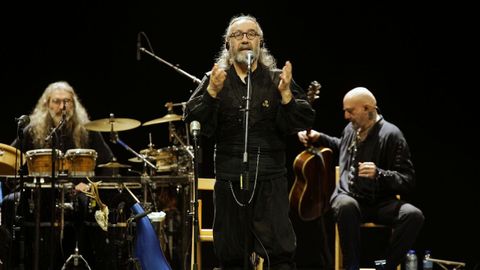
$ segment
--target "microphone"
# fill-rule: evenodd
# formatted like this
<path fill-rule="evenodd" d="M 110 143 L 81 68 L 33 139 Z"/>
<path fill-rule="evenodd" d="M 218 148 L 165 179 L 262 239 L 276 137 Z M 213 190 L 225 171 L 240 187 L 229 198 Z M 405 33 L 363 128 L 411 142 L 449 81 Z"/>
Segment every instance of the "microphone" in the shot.
<path fill-rule="evenodd" d="M 66 108 L 68 100 L 67 99 L 63 99 L 63 103 L 62 114 L 62 118 L 65 122 L 66 119 L 67 113 L 66 109 L 68 108 Z"/>
<path fill-rule="evenodd" d="M 28 115 L 23 115 L 17 118 L 15 118 L 15 122 L 16 120 L 19 127 L 24 127 L 30 123 L 30 119 Z"/>
<path fill-rule="evenodd" d="M 197 137 L 199 135 L 201 127 L 200 122 L 199 122 L 195 120 L 190 123 L 190 133 L 195 137 Z"/>
<path fill-rule="evenodd" d="M 136 60 L 139 61 L 141 60 L 141 36 L 139 32 L 137 35 L 136 55 Z"/>
<path fill-rule="evenodd" d="M 253 51 L 249 50 L 247 53 L 247 59 L 248 69 L 250 72 L 251 68 L 251 64 L 252 64 L 255 57 L 255 55 Z"/>
<path fill-rule="evenodd" d="M 146 211 L 142 213 L 140 213 L 129 218 L 129 222 L 133 221 L 137 221 L 142 218 L 146 216 L 149 216 L 147 215 L 153 212 L 151 210 L 147 210 L 149 211 Z"/>

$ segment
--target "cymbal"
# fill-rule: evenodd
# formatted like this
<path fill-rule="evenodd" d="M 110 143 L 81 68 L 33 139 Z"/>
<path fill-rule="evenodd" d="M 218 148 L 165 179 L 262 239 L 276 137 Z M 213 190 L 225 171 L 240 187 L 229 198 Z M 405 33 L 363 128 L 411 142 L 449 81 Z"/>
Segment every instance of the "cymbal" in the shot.
<path fill-rule="evenodd" d="M 94 131 L 102 132 L 121 131 L 133 129 L 140 126 L 141 122 L 137 120 L 133 119 L 125 118 L 105 118 L 103 119 L 95 120 L 89 122 L 84 125 L 87 130 Z"/>
<path fill-rule="evenodd" d="M 138 157 L 131 157 L 133 158 L 129 158 L 128 161 L 132 162 L 137 163 L 143 162 L 143 160 Z"/>
<path fill-rule="evenodd" d="M 129 168 L 132 166 L 130 165 L 122 164 L 115 161 L 113 161 L 103 164 L 98 165 L 98 167 L 105 168 Z"/>
<path fill-rule="evenodd" d="M 138 163 L 144 162 L 144 160 L 138 157 L 131 157 L 133 158 L 129 158 L 128 161 Z M 154 161 L 155 159 L 154 157 L 146 155 L 143 155 L 143 157 L 150 161 Z"/>
<path fill-rule="evenodd" d="M 177 121 L 182 120 L 182 117 L 183 116 L 172 113 L 170 113 L 160 118 L 155 119 L 144 123 L 141 125 L 146 126 L 156 124 L 158 124 L 168 122 Z"/>

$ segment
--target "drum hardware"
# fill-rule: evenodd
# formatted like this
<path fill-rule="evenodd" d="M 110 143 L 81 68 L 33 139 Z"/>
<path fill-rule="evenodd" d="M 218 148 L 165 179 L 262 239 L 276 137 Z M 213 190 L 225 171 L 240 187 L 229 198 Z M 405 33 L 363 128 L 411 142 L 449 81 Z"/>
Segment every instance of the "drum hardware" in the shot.
<path fill-rule="evenodd" d="M 145 53 L 153 57 L 159 61 L 169 66 L 178 72 L 187 77 L 191 79 L 194 83 L 200 84 L 202 81 L 194 76 L 189 74 L 177 66 L 173 65 L 172 64 L 157 56 L 153 53 L 142 47 L 141 48 L 141 43 L 140 34 L 146 35 L 141 31 L 138 35 L 137 48 L 137 60 L 139 60 L 141 52 Z M 168 121 L 170 129 L 168 130 L 173 131 L 172 123 L 171 119 L 178 119 L 178 116 L 172 115 L 174 116 L 167 116 L 167 115 L 161 118 L 153 120 L 143 124 L 163 123 Z M 188 154 L 193 163 L 194 156 L 192 152 L 188 147 L 190 144 L 188 134 L 186 131 L 186 140 L 187 144 L 183 143 L 176 133 L 169 134 L 175 136 L 180 143 L 181 143 L 183 148 Z M 181 105 L 185 108 L 186 103 L 180 103 L 176 104 L 170 103 L 170 107 Z M 197 93 L 193 93 L 192 96 L 196 94 Z M 181 267 L 183 269 L 187 267 Z M 199 87 L 198 91 L 201 89 Z M 188 130 L 188 127 L 185 129 Z"/>
<path fill-rule="evenodd" d="M 156 168 L 153 164 L 141 155 L 136 152 L 119 138 L 118 131 L 121 131 L 131 129 L 140 126 L 140 122 L 136 120 L 123 118 L 115 118 L 113 113 L 111 113 L 109 118 L 93 121 L 84 125 L 87 130 L 103 132 L 110 132 L 110 139 L 113 143 L 117 143 L 124 147 L 124 148 L 132 153 L 137 157 L 143 160 L 147 164 L 153 168 Z"/>
<path fill-rule="evenodd" d="M 61 192 L 60 201 L 60 205 L 57 205 L 55 206 L 60 208 L 60 241 L 63 241 L 64 237 L 64 220 L 65 202 L 65 188 L 62 188 Z M 72 208 L 73 210 L 73 207 Z"/>
<path fill-rule="evenodd" d="M 91 270 L 91 269 L 88 263 L 84 258 L 79 252 L 78 246 L 78 242 L 77 240 L 76 245 L 73 255 L 72 253 L 69 257 L 65 262 L 61 269 L 64 270 L 65 270 L 67 265 L 69 264 L 72 259 L 73 261 L 73 266 L 75 266 L 75 267 L 79 265 L 79 260 L 83 261 L 83 262 L 88 269 Z"/>
<path fill-rule="evenodd" d="M 107 258 L 113 262 L 121 264 L 123 270 L 129 258 L 127 251 L 128 245 L 127 238 L 131 237 L 133 246 L 135 242 L 135 233 L 139 223 L 129 226 L 125 223 L 131 213 L 130 207 L 125 204 L 122 215 L 117 219 L 122 222 L 108 225 L 108 235 L 111 242 L 106 244 L 102 237 L 107 234 L 100 228 L 94 217 L 94 213 L 97 208 L 89 214 L 88 209 L 82 208 L 87 212 L 78 212 L 85 214 L 85 222 L 77 223 L 81 220 L 70 220 L 71 217 L 78 218 L 77 212 L 70 212 L 70 202 L 74 203 L 74 211 L 81 210 L 77 205 L 77 197 L 70 197 L 69 188 L 75 188 L 77 181 L 89 182 L 83 177 L 66 177 L 61 180 L 69 181 L 65 183 L 57 182 L 55 186 L 56 198 L 56 222 L 54 223 L 56 235 L 56 245 L 58 245 L 60 226 L 60 214 L 61 208 L 60 193 L 62 188 L 66 188 L 65 197 L 65 226 L 64 243 L 69 243 L 66 255 L 59 263 L 59 269 L 70 254 L 74 254 L 75 242 L 75 235 L 68 233 L 79 225 L 83 225 L 88 232 L 96 231 L 101 236 L 93 239 L 89 238 L 78 238 L 79 252 L 88 262 L 93 270 L 98 262 L 91 261 L 90 257 L 95 258 Z M 184 176 L 173 176 L 163 175 L 161 176 L 149 176 L 156 197 L 159 190 L 172 192 L 169 201 L 175 200 L 174 207 L 178 206 L 178 210 L 170 208 L 164 222 L 159 230 L 155 229 L 155 234 L 163 236 L 158 238 L 165 256 L 172 265 L 172 269 L 185 269 L 180 267 L 183 262 L 180 257 L 180 249 L 184 255 L 185 246 L 189 237 L 180 228 L 187 227 L 184 215 L 185 211 L 181 205 L 188 205 L 188 178 Z M 115 203 L 108 198 L 117 198 L 118 190 L 122 190 L 125 196 L 129 196 L 122 185 L 126 185 L 143 203 L 141 186 L 142 179 L 138 176 L 129 176 L 118 178 L 107 176 L 97 176 L 88 178 L 94 182 L 103 181 L 98 185 L 101 201 L 109 206 L 109 223 L 115 223 Z M 41 186 L 42 192 L 42 208 L 44 202 L 50 194 L 50 177 L 30 177 L 25 178 L 26 185 L 32 188 L 30 192 L 34 193 L 35 184 L 43 182 Z M 52 225 L 49 221 L 49 210 L 43 208 L 42 213 L 47 213 L 46 217 L 42 214 L 41 230 L 40 238 L 44 237 L 44 231 L 48 231 Z M 114 257 L 104 257 L 92 253 L 81 243 L 90 243 L 90 241 L 103 241 L 96 243 L 95 250 L 105 252 Z M 33 242 L 34 211 L 30 216 L 25 228 L 32 233 L 30 238 Z M 42 248 L 48 245 L 48 237 L 45 243 L 41 242 L 40 255 L 46 250 Z M 79 268 L 87 269 L 83 262 L 79 259 Z M 73 268 L 73 258 L 66 267 L 66 269 Z M 48 255 L 40 258 L 42 263 L 44 257 L 48 265 Z M 158 211 L 163 209 L 157 199 Z M 85 199 L 86 195 L 78 193 L 79 197 Z M 117 248 L 122 257 L 116 257 Z M 95 200 L 88 198 L 84 203 Z M 31 261 L 30 257 L 26 257 L 27 262 Z M 9 180 L 13 180 L 13 176 L 8 176 Z M 31 197 L 25 193 L 25 199 Z M 106 248 L 114 246 L 111 251 Z M 27 245 L 28 250 L 34 250 Z M 87 203 L 82 205 L 87 208 Z M 132 230 L 131 235 L 127 231 Z M 136 256 L 133 252 L 132 258 Z M 148 206 L 144 206 L 147 211 Z M 58 248 L 56 254 L 59 255 Z M 132 269 L 132 265 L 127 265 Z"/>
<path fill-rule="evenodd" d="M 187 146 L 180 137 L 175 130 L 175 127 L 172 122 L 176 121 L 183 120 L 182 116 L 174 113 L 173 111 L 173 107 L 176 106 L 180 105 L 185 106 L 186 103 L 182 102 L 183 103 L 177 103 L 167 102 L 164 107 L 167 107 L 167 113 L 165 116 L 143 123 L 142 126 L 146 126 L 156 124 L 164 123 L 168 123 L 169 125 L 169 138 L 170 142 L 174 139 L 184 147 L 186 147 Z M 193 159 L 193 155 L 190 151 L 190 155 Z M 188 133 L 187 135 L 187 143 L 188 141 Z"/>

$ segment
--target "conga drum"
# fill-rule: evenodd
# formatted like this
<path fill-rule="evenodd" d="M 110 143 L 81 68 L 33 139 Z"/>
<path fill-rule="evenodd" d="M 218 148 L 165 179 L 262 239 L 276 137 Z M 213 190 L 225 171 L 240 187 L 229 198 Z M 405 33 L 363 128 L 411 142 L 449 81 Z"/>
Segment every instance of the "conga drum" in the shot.
<path fill-rule="evenodd" d="M 47 177 L 52 175 L 52 149 L 37 149 L 33 150 L 30 150 L 26 152 L 27 165 L 30 177 L 31 176 Z M 55 168 L 56 175 L 63 170 L 63 154 L 61 150 L 56 149 Z"/>
<path fill-rule="evenodd" d="M 14 175 L 16 174 L 16 170 L 18 171 L 20 163 L 20 151 L 14 147 L 13 147 L 9 145 L 3 144 L 0 143 L 0 175 Z M 25 163 L 26 160 L 24 155 L 23 162 Z"/>
<path fill-rule="evenodd" d="M 64 161 L 65 163 L 64 170 L 67 171 L 69 176 L 84 176 L 90 177 L 95 175 L 95 169 L 97 156 L 97 152 L 92 149 L 70 149 L 66 151 Z"/>

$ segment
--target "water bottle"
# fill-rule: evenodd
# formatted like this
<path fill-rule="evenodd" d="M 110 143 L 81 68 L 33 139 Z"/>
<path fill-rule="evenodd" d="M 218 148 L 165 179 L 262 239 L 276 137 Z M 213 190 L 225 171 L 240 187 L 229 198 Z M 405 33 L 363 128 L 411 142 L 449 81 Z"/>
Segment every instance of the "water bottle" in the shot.
<path fill-rule="evenodd" d="M 406 270 L 417 270 L 417 257 L 415 251 L 416 250 L 409 250 L 406 256 L 406 260 L 405 265 Z"/>
<path fill-rule="evenodd" d="M 426 259 L 430 258 L 431 254 L 431 251 L 429 250 L 425 250 L 424 254 L 423 263 L 423 270 L 432 270 L 433 268 L 433 262 Z"/>

